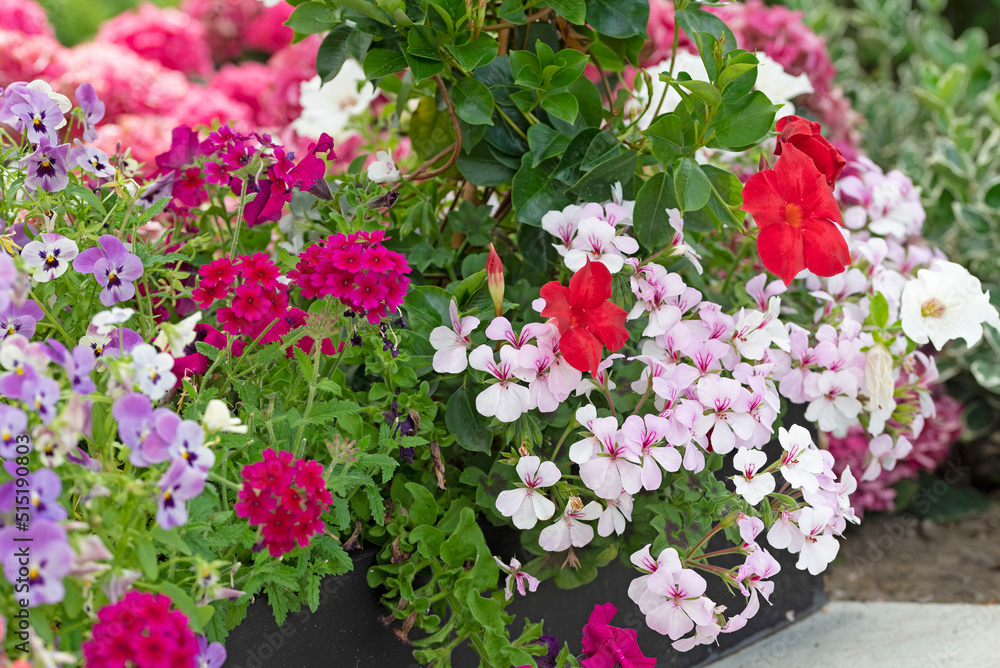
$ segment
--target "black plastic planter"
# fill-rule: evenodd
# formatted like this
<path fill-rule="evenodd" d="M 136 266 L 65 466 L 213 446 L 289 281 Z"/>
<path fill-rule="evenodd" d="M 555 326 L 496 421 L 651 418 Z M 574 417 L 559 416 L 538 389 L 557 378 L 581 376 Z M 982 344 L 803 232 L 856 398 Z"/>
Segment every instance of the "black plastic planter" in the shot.
<path fill-rule="evenodd" d="M 323 583 L 318 611 L 292 614 L 279 629 L 265 599 L 251 604 L 244 622 L 231 633 L 226 643 L 229 658 L 225 668 L 420 668 L 412 657 L 412 648 L 402 643 L 379 619 L 389 613 L 379 600 L 379 592 L 367 586 L 366 571 L 375 564 L 376 549 L 366 549 L 353 553 L 354 571 L 346 575 L 328 577 Z M 639 645 L 647 656 L 656 658 L 658 668 L 689 668 L 704 664 L 783 627 L 795 619 L 815 610 L 825 602 L 822 578 L 794 568 L 798 557 L 783 550 L 770 550 L 782 569 L 773 579 L 775 586 L 770 605 L 762 601 L 760 611 L 740 632 L 720 635 L 718 645 L 701 645 L 683 654 L 672 649 L 670 639 L 649 629 L 637 606 L 627 596 L 628 585 L 639 573 L 616 560 L 601 570 L 593 582 L 571 590 L 561 590 L 548 580 L 527 597 L 516 597 L 507 610 L 517 616 L 513 628 L 519 632 L 523 625 L 521 618 L 545 622 L 544 633 L 569 643 L 572 650 L 581 653 L 581 632 L 596 604 L 611 602 L 619 609 L 612 625 L 637 629 Z M 484 533 L 493 553 L 504 559 L 516 554 L 525 564 L 531 557 L 520 550 L 520 533 L 513 529 L 484 527 Z M 742 611 L 743 597 L 730 595 L 719 578 L 707 577 L 707 595 L 718 604 L 729 606 L 728 615 Z M 476 668 L 480 663 L 471 649 L 463 646 L 452 655 L 455 668 Z M 791 406 L 784 424 L 805 424 L 800 406 Z M 720 533 L 707 543 L 710 551 L 731 546 Z M 772 460 L 782 450 L 775 441 L 764 448 Z M 742 558 L 730 554 L 732 561 L 718 560 L 718 565 L 731 566 L 740 563 Z"/>

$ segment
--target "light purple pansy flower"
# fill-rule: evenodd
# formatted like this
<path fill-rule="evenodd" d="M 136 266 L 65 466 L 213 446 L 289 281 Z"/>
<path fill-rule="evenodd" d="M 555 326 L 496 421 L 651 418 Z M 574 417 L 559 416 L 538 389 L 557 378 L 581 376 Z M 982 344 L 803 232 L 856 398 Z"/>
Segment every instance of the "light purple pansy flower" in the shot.
<path fill-rule="evenodd" d="M 37 188 L 50 192 L 57 192 L 65 189 L 69 182 L 68 172 L 69 168 L 68 156 L 70 145 L 66 144 L 57 145 L 46 136 L 42 136 L 38 141 L 36 151 L 22 158 L 18 164 L 26 171 L 24 187 L 27 191 L 32 192 Z"/>
<path fill-rule="evenodd" d="M 27 591 L 18 595 L 28 599 L 28 607 L 61 602 L 66 592 L 62 580 L 72 570 L 75 554 L 68 541 L 65 529 L 55 522 L 38 520 L 31 523 L 27 532 L 21 532 L 14 524 L 0 531 L 0 558 L 6 578 L 14 585 L 21 576 L 21 568 L 27 568 Z M 26 564 L 20 563 L 19 548 L 23 548 L 26 543 L 14 540 L 18 538 L 32 538 Z"/>
<path fill-rule="evenodd" d="M 48 282 L 64 274 L 68 269 L 71 262 L 79 253 L 76 243 L 62 235 L 54 233 L 40 233 L 39 239 L 33 240 L 24 245 L 21 251 L 21 256 L 26 265 L 33 269 L 32 277 L 39 282 Z"/>
<path fill-rule="evenodd" d="M 60 505 L 58 500 L 62 490 L 62 484 L 58 475 L 50 469 L 43 468 L 30 472 L 25 478 L 28 484 L 28 499 L 31 522 L 42 520 L 59 521 L 67 519 L 67 510 Z M 0 486 L 0 512 L 4 513 L 13 511 L 15 503 L 15 479 Z M 8 461 L 3 465 L 7 472 L 13 478 L 17 478 L 16 472 L 19 467 L 14 461 Z"/>
<path fill-rule="evenodd" d="M 188 466 L 199 471 L 204 475 L 210 470 L 215 460 L 215 455 L 208 447 L 204 446 L 204 430 L 198 423 L 191 420 L 183 420 L 177 428 L 175 433 L 175 437 L 169 448 L 169 454 L 172 460 L 184 462 Z"/>
<path fill-rule="evenodd" d="M 205 636 L 199 635 L 198 638 L 199 654 L 196 658 L 198 668 L 220 668 L 224 663 L 227 657 L 227 653 L 223 645 L 218 642 L 209 643 Z"/>
<path fill-rule="evenodd" d="M 72 167 L 80 167 L 85 171 L 99 178 L 113 178 L 116 170 L 110 163 L 108 155 L 101 149 L 84 145 L 80 140 L 76 138 L 75 142 L 76 146 L 69 151 L 69 162 Z"/>
<path fill-rule="evenodd" d="M 56 404 L 60 396 L 60 388 L 58 383 L 49 377 L 36 375 L 35 377 L 25 380 L 21 389 L 21 397 L 29 410 L 37 412 L 43 423 L 50 424 L 56 415 Z"/>
<path fill-rule="evenodd" d="M 102 356 L 117 358 L 121 356 L 130 354 L 133 349 L 139 345 L 146 343 L 141 335 L 129 328 L 119 328 L 112 331 L 108 342 L 101 353 Z"/>
<path fill-rule="evenodd" d="M 13 406 L 0 404 L 0 458 L 7 460 L 12 459 L 17 456 L 17 436 L 26 435 L 27 417 L 23 411 Z"/>
<path fill-rule="evenodd" d="M 17 130 L 24 129 L 28 141 L 33 144 L 38 144 L 43 137 L 55 144 L 58 140 L 57 129 L 66 124 L 64 114 L 59 106 L 48 94 L 25 85 L 15 85 L 7 89 L 6 99 L 0 121 L 14 125 Z"/>
<path fill-rule="evenodd" d="M 159 482 L 160 492 L 158 499 L 157 524 L 165 529 L 169 529 L 186 524 L 188 517 L 186 501 L 194 498 L 200 494 L 204 488 L 205 479 L 202 472 L 186 465 L 183 461 L 174 461 Z"/>
<path fill-rule="evenodd" d="M 172 197 L 173 189 L 177 172 L 172 171 L 161 175 L 148 184 L 143 192 L 136 198 L 136 203 L 143 208 L 148 208 L 161 199 L 168 199 Z"/>
<path fill-rule="evenodd" d="M 124 444 L 131 448 L 130 461 L 135 466 L 147 466 L 165 461 L 169 458 L 169 448 L 175 437 L 181 418 L 167 408 L 153 409 L 149 398 L 140 393 L 130 393 L 117 400 L 112 410 L 113 417 L 117 420 L 119 436 Z"/>
<path fill-rule="evenodd" d="M 52 360 L 64 368 L 70 379 L 72 392 L 83 395 L 92 393 L 97 389 L 90 375 L 94 367 L 96 359 L 91 349 L 85 345 L 77 345 L 71 353 L 60 341 L 53 339 L 48 339 L 43 345 L 46 355 Z"/>
<path fill-rule="evenodd" d="M 102 120 L 105 114 L 105 103 L 99 99 L 93 85 L 89 83 L 83 83 L 76 89 L 75 96 L 83 112 L 83 124 L 84 128 L 83 137 L 84 141 L 91 142 L 95 141 L 98 135 L 94 126 Z"/>
<path fill-rule="evenodd" d="M 19 306 L 11 302 L 0 314 L 0 341 L 14 334 L 19 334 L 27 339 L 31 338 L 35 332 L 37 322 L 44 318 L 44 312 L 34 300 L 29 299 Z"/>
<path fill-rule="evenodd" d="M 99 247 L 92 247 L 81 252 L 73 262 L 73 269 L 80 273 L 93 273 L 102 288 L 100 299 L 103 305 L 110 307 L 117 303 L 131 299 L 136 294 L 132 281 L 137 280 L 143 273 L 143 266 L 138 257 L 128 251 L 123 243 L 112 235 L 102 235 L 99 240 Z"/>

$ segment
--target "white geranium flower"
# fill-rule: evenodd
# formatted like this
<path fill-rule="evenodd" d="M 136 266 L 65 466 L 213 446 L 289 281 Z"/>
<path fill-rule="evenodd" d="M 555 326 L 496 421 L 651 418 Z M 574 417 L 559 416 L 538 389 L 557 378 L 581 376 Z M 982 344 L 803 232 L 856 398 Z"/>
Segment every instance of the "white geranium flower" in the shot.
<path fill-rule="evenodd" d="M 743 448 L 739 450 L 734 458 L 734 464 L 741 474 L 732 478 L 737 492 L 749 503 L 754 506 L 760 503 L 766 496 L 774 491 L 776 483 L 773 474 L 760 472 L 767 466 L 767 455 L 762 451 Z"/>
<path fill-rule="evenodd" d="M 467 351 L 472 344 L 470 334 L 480 325 L 480 320 L 473 316 L 459 318 L 456 300 L 452 299 L 449 309 L 451 327 L 445 326 L 439 326 L 432 330 L 429 337 L 429 341 L 436 351 L 432 363 L 433 369 L 439 373 L 459 373 L 465 370 L 468 364 Z"/>
<path fill-rule="evenodd" d="M 209 400 L 202 418 L 202 425 L 207 433 L 224 432 L 228 433 L 243 434 L 247 434 L 247 426 L 241 424 L 239 417 L 232 417 L 226 404 L 222 401 L 217 399 Z"/>
<path fill-rule="evenodd" d="M 393 160 L 391 150 L 387 151 L 378 151 L 376 154 L 376 161 L 369 166 L 367 175 L 370 180 L 376 183 L 387 183 L 398 182 L 401 178 L 399 170 Z"/>
<path fill-rule="evenodd" d="M 932 343 L 938 351 L 950 340 L 962 337 L 970 348 L 982 338 L 982 324 L 986 323 L 1000 330 L 1000 315 L 990 301 L 989 291 L 983 292 L 980 281 L 960 265 L 942 260 L 933 270 L 921 269 L 914 280 L 909 281 L 903 289 L 900 315 L 904 334 L 918 344 Z"/>
<path fill-rule="evenodd" d="M 518 528 L 526 530 L 533 528 L 538 520 L 547 520 L 555 513 L 555 506 L 541 490 L 554 485 L 561 479 L 561 473 L 555 463 L 547 461 L 543 462 L 536 456 L 526 456 L 520 458 L 516 467 L 517 474 L 524 486 L 500 492 L 496 501 L 496 507 L 500 513 L 506 517 L 512 517 L 514 525 Z"/>

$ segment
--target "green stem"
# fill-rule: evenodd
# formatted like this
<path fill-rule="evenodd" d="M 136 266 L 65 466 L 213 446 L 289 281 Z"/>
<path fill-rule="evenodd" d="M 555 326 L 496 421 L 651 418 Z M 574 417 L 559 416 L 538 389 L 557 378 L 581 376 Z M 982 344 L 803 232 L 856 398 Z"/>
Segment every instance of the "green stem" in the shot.
<path fill-rule="evenodd" d="M 228 480 L 222 476 L 214 472 L 209 472 L 209 479 L 220 484 L 237 491 L 241 490 L 241 486 L 233 482 Z"/>
<path fill-rule="evenodd" d="M 314 400 L 316 394 L 319 375 L 319 360 L 322 346 L 320 340 L 313 343 L 314 349 L 312 376 L 309 385 L 309 392 L 306 404 L 293 448 L 294 457 L 298 458 L 301 453 L 303 436 L 307 419 L 311 410 Z"/>
<path fill-rule="evenodd" d="M 236 219 L 233 228 L 233 241 L 230 254 L 230 259 L 235 258 L 238 244 L 239 234 L 241 228 L 247 188 L 247 179 L 244 179 L 242 185 L 240 198 L 238 206 Z"/>
<path fill-rule="evenodd" d="M 29 289 L 29 293 L 42 310 L 44 315 L 51 321 L 54 326 L 60 333 L 66 341 L 72 340 L 59 323 L 48 310 L 43 300 L 39 299 L 32 290 Z"/>
<path fill-rule="evenodd" d="M 743 245 L 738 255 L 736 256 L 727 273 L 720 294 L 726 294 L 732 279 L 736 272 L 738 266 L 748 253 L 751 245 L 747 239 Z"/>

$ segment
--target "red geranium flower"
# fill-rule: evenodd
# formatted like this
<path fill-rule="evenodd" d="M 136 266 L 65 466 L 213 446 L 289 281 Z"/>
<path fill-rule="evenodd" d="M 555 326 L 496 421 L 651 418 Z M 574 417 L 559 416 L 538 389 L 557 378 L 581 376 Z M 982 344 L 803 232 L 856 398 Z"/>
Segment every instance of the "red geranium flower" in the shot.
<path fill-rule="evenodd" d="M 561 335 L 559 348 L 567 362 L 576 369 L 597 375 L 604 345 L 613 353 L 622 348 L 628 339 L 628 332 L 624 326 L 627 312 L 609 301 L 612 295 L 612 275 L 602 263 L 593 263 L 588 259 L 587 264 L 572 276 L 568 288 L 553 280 L 541 288 L 540 294 L 547 304 L 540 315 L 547 318 L 554 318 Z"/>
<path fill-rule="evenodd" d="M 743 210 L 751 214 L 760 231 L 757 241 L 758 251 L 763 265 L 788 285 L 800 271 L 807 268 L 818 276 L 828 277 L 842 273 L 851 260 L 847 244 L 838 226 L 842 221 L 840 209 L 824 176 L 806 154 L 788 143 L 773 169 L 760 171 L 749 178 L 743 189 Z"/>
<path fill-rule="evenodd" d="M 817 123 L 794 115 L 781 118 L 777 121 L 776 129 L 779 133 L 775 150 L 775 155 L 780 156 L 785 145 L 791 145 L 803 152 L 813 161 L 817 169 L 824 174 L 828 184 L 832 186 L 836 181 L 846 165 L 846 161 L 839 150 L 832 145 L 826 138 L 821 135 L 821 125 Z"/>

